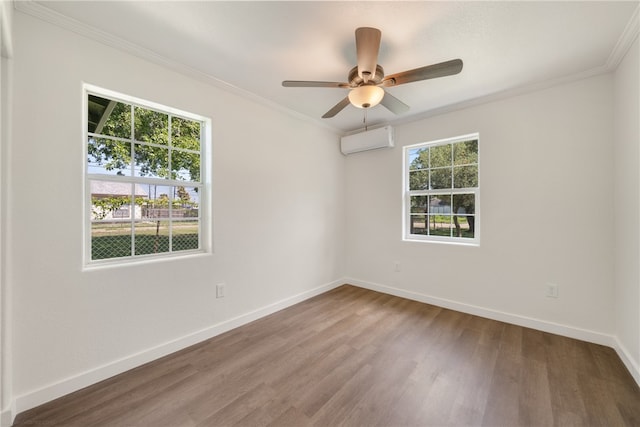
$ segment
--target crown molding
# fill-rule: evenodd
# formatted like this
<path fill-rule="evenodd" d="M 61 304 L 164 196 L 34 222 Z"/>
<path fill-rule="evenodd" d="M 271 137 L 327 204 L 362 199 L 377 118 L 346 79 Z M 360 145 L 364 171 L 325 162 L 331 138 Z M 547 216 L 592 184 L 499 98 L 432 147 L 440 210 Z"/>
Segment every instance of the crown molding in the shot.
<path fill-rule="evenodd" d="M 7 58 L 12 58 L 13 54 L 12 26 L 13 0 L 7 1 L 0 1 L 0 56 Z"/>
<path fill-rule="evenodd" d="M 172 70 L 248 100 L 265 106 L 321 128 L 328 130 L 335 134 L 340 134 L 341 131 L 327 124 L 285 107 L 270 100 L 238 87 L 214 76 L 170 59 L 151 50 L 113 35 L 55 11 L 43 5 L 32 0 L 22 0 L 14 2 L 16 10 L 100 43 Z"/>
<path fill-rule="evenodd" d="M 413 122 L 444 114 L 469 108 L 514 97 L 544 90 L 557 86 L 574 82 L 600 75 L 606 74 L 612 71 L 607 65 L 603 65 L 585 71 L 568 75 L 558 78 L 531 83 L 497 92 L 490 94 L 435 108 L 424 112 L 391 121 L 387 124 L 398 125 Z"/>
<path fill-rule="evenodd" d="M 32 0 L 13 1 L 15 8 L 19 11 L 132 55 L 175 71 L 246 99 L 273 109 L 341 136 L 354 132 L 354 130 L 344 131 L 317 119 L 312 118 L 222 80 L 214 76 L 172 60 L 155 52 L 90 26 L 46 7 Z M 435 108 L 425 112 L 400 118 L 384 123 L 377 123 L 377 125 L 397 125 L 427 118 L 532 92 L 614 71 L 626 55 L 640 32 L 640 3 L 634 11 L 607 60 L 603 65 L 577 73 L 549 80 L 528 84 L 485 96 L 462 101 L 454 104 Z"/>
<path fill-rule="evenodd" d="M 389 122 L 393 126 L 418 120 L 422 120 L 439 115 L 480 105 L 550 88 L 556 86 L 608 73 L 615 71 L 633 44 L 640 32 L 640 2 L 629 20 L 607 60 L 603 65 L 587 70 L 553 79 L 532 83 L 484 96 L 433 109 L 423 113 L 397 119 Z"/>
<path fill-rule="evenodd" d="M 611 71 L 615 70 L 623 59 L 640 33 L 640 3 L 634 11 L 631 17 L 613 49 L 606 63 L 606 67 Z"/>

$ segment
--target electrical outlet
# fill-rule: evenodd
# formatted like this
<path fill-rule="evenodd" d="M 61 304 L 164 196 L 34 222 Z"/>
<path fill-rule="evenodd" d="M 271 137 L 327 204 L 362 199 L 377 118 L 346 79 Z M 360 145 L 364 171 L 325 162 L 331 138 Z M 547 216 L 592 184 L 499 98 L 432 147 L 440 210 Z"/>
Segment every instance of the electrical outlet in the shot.
<path fill-rule="evenodd" d="M 553 298 L 558 298 L 559 296 L 559 286 L 556 284 L 548 283 L 546 287 L 546 297 Z"/>
<path fill-rule="evenodd" d="M 395 261 L 394 264 L 394 271 L 396 272 L 400 272 L 401 270 L 400 263 L 399 261 Z"/>
<path fill-rule="evenodd" d="M 220 283 L 216 285 L 216 298 L 223 298 L 225 295 L 225 286 L 227 286 L 223 283 Z"/>

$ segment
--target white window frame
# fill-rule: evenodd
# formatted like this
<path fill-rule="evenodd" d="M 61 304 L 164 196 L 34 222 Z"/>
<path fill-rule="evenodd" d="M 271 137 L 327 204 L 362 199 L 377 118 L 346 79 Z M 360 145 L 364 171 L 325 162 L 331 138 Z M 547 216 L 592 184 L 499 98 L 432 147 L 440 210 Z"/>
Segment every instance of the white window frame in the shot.
<path fill-rule="evenodd" d="M 414 144 L 403 147 L 403 210 L 402 233 L 403 241 L 418 242 L 429 242 L 476 246 L 480 246 L 480 140 L 479 133 L 473 133 L 471 134 Z M 413 149 L 425 147 L 433 147 L 467 141 L 476 139 L 478 146 L 478 159 L 477 163 L 478 177 L 478 186 L 470 188 L 463 188 L 416 190 L 410 190 L 410 166 L 409 151 Z M 474 229 L 474 238 L 451 236 L 442 236 L 415 234 L 411 234 L 411 196 L 420 196 L 437 195 L 440 194 L 452 195 L 459 194 L 474 194 L 475 198 Z"/>
<path fill-rule="evenodd" d="M 211 156 L 212 120 L 207 117 L 113 91 L 86 83 L 82 84 L 82 103 L 83 189 L 83 269 L 99 267 L 124 265 L 143 262 L 163 260 L 196 256 L 212 253 L 212 212 L 211 181 Z M 200 181 L 190 181 L 144 177 L 136 177 L 133 166 L 131 176 L 124 177 L 115 175 L 89 173 L 87 164 L 88 150 L 87 142 L 90 135 L 88 131 L 88 95 L 94 95 L 129 104 L 133 106 L 153 110 L 174 117 L 201 122 L 200 143 Z M 92 260 L 92 223 L 90 214 L 92 207 L 91 187 L 90 182 L 96 180 L 134 184 L 153 184 L 165 186 L 199 187 L 198 220 L 198 227 L 199 245 L 198 249 L 185 250 L 153 254 L 135 255 L 135 249 L 129 256 L 96 260 Z M 134 144 L 133 129 L 131 136 L 126 142 Z M 124 222 L 135 221 L 131 216 L 123 219 Z M 135 204 L 130 204 L 130 211 L 135 208 Z M 117 141 L 123 138 L 112 138 Z M 171 131 L 167 137 L 171 138 Z"/>

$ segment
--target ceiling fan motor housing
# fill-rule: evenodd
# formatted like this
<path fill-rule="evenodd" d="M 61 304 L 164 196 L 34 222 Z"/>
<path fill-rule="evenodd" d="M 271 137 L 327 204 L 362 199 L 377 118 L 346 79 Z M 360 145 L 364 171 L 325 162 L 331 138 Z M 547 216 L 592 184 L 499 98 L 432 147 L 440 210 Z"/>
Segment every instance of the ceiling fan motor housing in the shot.
<path fill-rule="evenodd" d="M 358 71 L 358 67 L 356 66 L 350 70 L 348 77 L 349 84 L 353 88 L 363 85 L 365 83 L 362 77 L 359 76 Z M 378 65 L 377 64 L 376 69 L 374 76 L 370 77 L 367 84 L 379 85 L 384 77 L 384 71 L 382 66 Z"/>

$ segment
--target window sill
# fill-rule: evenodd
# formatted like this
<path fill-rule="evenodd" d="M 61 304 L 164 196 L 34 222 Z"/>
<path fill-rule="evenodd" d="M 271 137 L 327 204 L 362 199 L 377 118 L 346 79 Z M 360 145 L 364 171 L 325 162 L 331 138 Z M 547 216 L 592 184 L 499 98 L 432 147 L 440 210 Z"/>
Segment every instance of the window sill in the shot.
<path fill-rule="evenodd" d="M 166 256 L 160 255 L 147 257 L 127 258 L 123 258 L 100 261 L 94 261 L 83 265 L 82 270 L 84 272 L 116 268 L 145 265 L 159 263 L 163 263 L 188 259 L 193 258 L 208 257 L 212 255 L 212 252 L 198 251 L 193 251 L 178 255 L 174 253 L 168 254 Z"/>
<path fill-rule="evenodd" d="M 454 240 L 444 240 L 429 238 L 424 238 L 404 237 L 402 242 L 417 243 L 433 243 L 440 244 L 461 246 L 474 247 L 479 247 L 481 243 L 477 240 L 472 241 Z"/>

